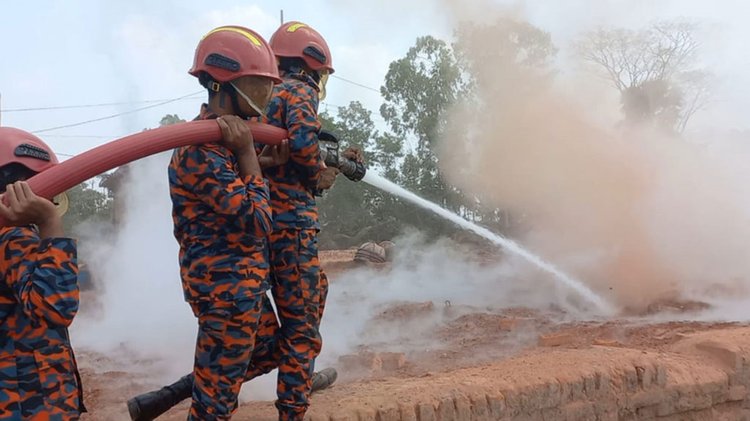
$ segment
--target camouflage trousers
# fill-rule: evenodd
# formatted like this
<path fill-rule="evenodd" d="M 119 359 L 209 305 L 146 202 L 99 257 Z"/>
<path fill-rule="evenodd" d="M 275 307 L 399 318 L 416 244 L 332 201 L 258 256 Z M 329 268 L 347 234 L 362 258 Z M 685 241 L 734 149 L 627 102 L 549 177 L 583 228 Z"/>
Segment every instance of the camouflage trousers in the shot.
<path fill-rule="evenodd" d="M 328 279 L 320 268 L 317 246 L 317 230 L 281 230 L 271 234 L 271 291 L 278 313 L 279 327 L 272 312 L 263 311 L 258 334 L 258 349 L 254 352 L 246 378 L 248 380 L 269 372 L 275 368 L 279 368 L 277 388 L 279 420 L 302 420 L 309 404 L 314 359 L 319 355 L 322 345 L 319 329 L 328 289 Z"/>
<path fill-rule="evenodd" d="M 191 303 L 193 311 L 198 318 L 199 326 L 195 352 L 192 404 L 188 420 L 212 421 L 217 420 L 229 420 L 237 407 L 239 392 L 246 375 L 254 349 L 265 295 L 260 295 L 236 301 L 211 301 Z"/>
<path fill-rule="evenodd" d="M 279 315 L 278 320 L 267 295 L 261 295 L 251 309 L 239 318 L 254 320 L 254 338 L 254 346 L 244 351 L 244 376 L 239 375 L 239 382 L 251 380 L 278 368 L 277 404 L 280 420 L 302 420 L 309 405 L 309 401 L 314 360 L 321 352 L 322 342 L 319 331 L 328 291 L 328 278 L 320 268 L 317 253 L 317 230 L 289 230 L 274 233 L 271 238 L 272 294 Z M 210 349 L 201 346 L 201 335 L 204 329 L 199 315 L 200 332 L 196 352 L 195 378 L 191 419 L 225 420 L 236 407 L 240 385 L 233 383 L 230 391 L 222 395 L 216 386 L 212 387 L 210 381 L 199 380 L 199 371 L 206 372 L 205 378 L 210 378 L 218 373 L 232 373 L 232 379 L 243 366 L 239 358 L 212 358 L 207 353 L 202 359 L 207 360 L 207 368 L 199 370 L 199 354 L 206 354 L 200 349 Z M 211 309 L 209 319 L 216 323 L 222 319 L 221 313 L 231 316 L 226 308 Z M 217 417 L 211 418 L 207 415 L 220 412 L 227 414 L 224 418 Z M 240 327 L 241 337 L 250 335 L 248 329 Z M 225 335 L 234 340 L 235 335 L 230 335 L 228 328 Z M 224 317 L 224 321 L 229 322 L 229 317 Z M 229 384 L 227 379 L 221 383 Z M 234 324 L 228 323 L 227 328 Z"/>
<path fill-rule="evenodd" d="M 0 421 L 19 421 L 23 420 L 40 421 L 72 421 L 79 420 L 82 412 L 86 411 L 82 399 L 81 381 L 65 328 L 58 329 L 65 337 L 66 343 L 57 343 L 31 350 L 18 351 L 12 354 L 0 353 Z M 0 335 L 7 335 L 6 331 L 0 329 Z M 8 320 L 0 320 L 0 323 L 6 323 Z"/>
<path fill-rule="evenodd" d="M 279 355 L 277 343 L 277 337 L 279 329 L 278 320 L 269 299 L 264 299 L 262 312 L 260 318 L 259 326 L 256 338 L 256 344 L 245 381 L 249 381 L 255 378 L 268 373 L 279 367 Z M 323 315 L 328 291 L 329 282 L 326 274 L 321 267 L 319 280 L 320 292 L 320 297 L 316 327 L 319 329 Z"/>

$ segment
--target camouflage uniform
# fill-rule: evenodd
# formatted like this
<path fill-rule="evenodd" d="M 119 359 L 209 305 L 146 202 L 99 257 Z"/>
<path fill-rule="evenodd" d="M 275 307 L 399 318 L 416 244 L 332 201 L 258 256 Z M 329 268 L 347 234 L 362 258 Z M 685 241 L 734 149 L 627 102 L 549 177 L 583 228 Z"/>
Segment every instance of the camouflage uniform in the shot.
<path fill-rule="evenodd" d="M 0 265 L 3 281 L 0 285 L 0 420 L 6 421 L 27 420 L 54 421 L 77 420 L 85 409 L 83 405 L 81 384 L 67 329 L 77 312 L 79 303 L 79 289 L 77 281 L 77 252 L 74 240 L 67 238 L 40 239 L 35 229 L 27 227 L 10 228 L 0 228 L 0 244 L 3 249 Z"/>
<path fill-rule="evenodd" d="M 174 234 L 180 245 L 179 257 L 184 296 L 198 319 L 199 331 L 195 350 L 193 400 L 189 419 L 204 420 L 228 420 L 237 406 L 237 397 L 246 374 L 254 347 L 268 284 L 267 236 L 271 229 L 271 212 L 268 202 L 268 189 L 262 177 L 239 177 L 237 160 L 229 150 L 218 144 L 177 148 L 174 152 L 169 168 L 170 193 L 173 205 Z"/>

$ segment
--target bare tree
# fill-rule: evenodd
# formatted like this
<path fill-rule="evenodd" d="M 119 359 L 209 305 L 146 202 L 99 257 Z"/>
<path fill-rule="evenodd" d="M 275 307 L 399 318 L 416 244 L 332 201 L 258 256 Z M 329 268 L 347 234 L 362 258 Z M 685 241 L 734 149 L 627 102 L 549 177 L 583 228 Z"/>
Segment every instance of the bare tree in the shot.
<path fill-rule="evenodd" d="M 678 84 L 682 86 L 683 98 L 681 109 L 680 117 L 676 128 L 679 133 L 684 131 L 691 117 L 708 103 L 711 93 L 710 88 L 711 74 L 704 71 L 697 70 L 693 71 L 680 73 Z"/>
<path fill-rule="evenodd" d="M 683 131 L 691 117 L 706 104 L 708 97 L 708 75 L 695 67 L 699 44 L 694 35 L 697 28 L 696 24 L 680 21 L 656 22 L 644 30 L 637 31 L 622 29 L 601 29 L 586 34 L 577 45 L 577 51 L 582 59 L 595 65 L 620 93 L 626 120 L 633 121 L 652 120 L 678 131 Z"/>

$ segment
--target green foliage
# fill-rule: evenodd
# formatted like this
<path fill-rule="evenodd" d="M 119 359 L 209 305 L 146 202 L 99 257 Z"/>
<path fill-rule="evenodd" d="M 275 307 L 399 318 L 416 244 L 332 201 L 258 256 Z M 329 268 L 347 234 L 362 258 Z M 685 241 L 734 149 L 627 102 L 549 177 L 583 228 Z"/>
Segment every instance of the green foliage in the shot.
<path fill-rule="evenodd" d="M 65 232 L 74 233 L 81 224 L 85 222 L 107 222 L 111 221 L 113 208 L 111 199 L 106 192 L 93 188 L 94 182 L 90 183 L 86 182 L 76 186 L 66 192 L 69 202 L 69 208 L 63 219 Z"/>
<path fill-rule="evenodd" d="M 166 114 L 160 121 L 159 125 L 160 127 L 185 122 L 185 120 L 181 119 L 178 115 L 174 114 Z"/>

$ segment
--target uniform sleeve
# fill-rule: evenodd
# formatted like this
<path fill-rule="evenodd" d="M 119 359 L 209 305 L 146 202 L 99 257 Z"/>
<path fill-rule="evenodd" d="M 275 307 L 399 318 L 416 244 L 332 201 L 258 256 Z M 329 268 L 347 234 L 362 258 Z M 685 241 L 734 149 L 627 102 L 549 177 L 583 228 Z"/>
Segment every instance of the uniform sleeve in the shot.
<path fill-rule="evenodd" d="M 271 210 L 269 204 L 269 193 L 267 185 L 261 177 L 252 176 L 240 177 L 235 168 L 230 156 L 219 148 L 199 147 L 190 147 L 185 153 L 176 169 L 177 175 L 183 188 L 188 189 L 215 212 L 222 215 L 239 218 L 242 225 L 245 229 L 250 229 L 258 235 L 265 236 L 271 232 Z"/>
<path fill-rule="evenodd" d="M 79 299 L 77 252 L 75 240 L 68 238 L 53 238 L 41 239 L 33 230 L 26 228 L 16 228 L 5 233 L 0 237 L 4 254 L 0 260 L 0 271 L 26 316 L 33 320 L 43 320 L 52 325 L 68 327 L 78 311 Z"/>
<path fill-rule="evenodd" d="M 322 164 L 317 136 L 321 126 L 317 116 L 317 98 L 312 87 L 305 85 L 301 85 L 285 93 L 285 103 L 286 127 L 288 132 L 290 149 L 290 159 L 299 173 L 302 182 L 310 188 L 315 188 L 319 181 Z"/>

